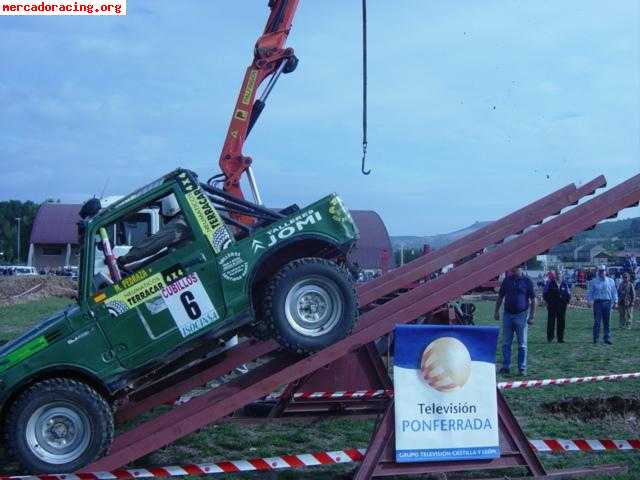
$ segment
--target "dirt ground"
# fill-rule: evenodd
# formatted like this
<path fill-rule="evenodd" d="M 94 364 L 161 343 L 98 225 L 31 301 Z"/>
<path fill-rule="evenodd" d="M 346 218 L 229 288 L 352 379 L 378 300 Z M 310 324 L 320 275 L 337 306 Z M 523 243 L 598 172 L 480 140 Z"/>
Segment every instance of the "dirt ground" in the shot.
<path fill-rule="evenodd" d="M 594 419 L 600 419 L 606 416 L 613 415 L 621 416 L 625 418 L 627 422 L 634 422 L 638 425 L 638 418 L 640 415 L 640 396 L 622 396 L 616 395 L 608 397 L 594 397 L 590 398 L 580 397 L 572 397 L 558 401 L 543 403 L 542 408 L 547 411 L 554 414 L 562 415 L 566 417 L 574 417 L 586 421 Z"/>
<path fill-rule="evenodd" d="M 49 275 L 45 276 L 12 276 L 0 277 L 0 306 L 20 304 L 53 297 L 57 297 L 74 298 L 77 290 L 77 282 L 68 277 L 56 276 Z"/>

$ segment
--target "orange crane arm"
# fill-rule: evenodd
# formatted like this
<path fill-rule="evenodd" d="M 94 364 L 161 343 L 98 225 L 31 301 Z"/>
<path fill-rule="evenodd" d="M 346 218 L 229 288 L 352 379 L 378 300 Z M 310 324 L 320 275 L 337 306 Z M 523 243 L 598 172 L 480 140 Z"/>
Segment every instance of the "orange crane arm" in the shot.
<path fill-rule="evenodd" d="M 247 171 L 256 202 L 261 203 L 250 168 L 252 160 L 249 156 L 245 156 L 242 151 L 244 143 L 265 105 L 265 101 L 279 77 L 281 73 L 289 73 L 295 70 L 298 61 L 292 48 L 284 48 L 298 4 L 298 0 L 269 0 L 269 7 L 271 11 L 264 32 L 256 42 L 253 61 L 246 71 L 228 129 L 224 145 L 219 160 L 219 164 L 224 176 L 224 190 L 240 199 L 244 198 L 240 185 L 240 180 L 243 173 Z M 256 101 L 256 94 L 259 87 L 267 77 L 271 77 L 260 98 Z M 237 220 L 245 224 L 253 224 L 253 218 L 235 214 Z"/>

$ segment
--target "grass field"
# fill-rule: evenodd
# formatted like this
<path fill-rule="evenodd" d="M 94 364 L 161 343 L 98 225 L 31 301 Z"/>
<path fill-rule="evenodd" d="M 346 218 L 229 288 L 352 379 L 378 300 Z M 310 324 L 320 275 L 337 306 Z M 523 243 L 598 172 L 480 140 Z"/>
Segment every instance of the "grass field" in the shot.
<path fill-rule="evenodd" d="M 507 400 L 529 438 L 639 438 L 640 411 L 638 407 L 640 379 L 625 381 L 505 391 Z M 234 424 L 212 425 L 138 461 L 136 466 L 145 466 L 214 461 L 356 447 L 366 447 L 373 421 L 339 419 L 307 425 L 278 423 L 271 425 L 245 426 Z M 535 322 L 529 333 L 529 364 L 527 378 L 546 378 L 640 371 L 640 325 L 629 331 L 619 330 L 616 311 L 612 320 L 614 345 L 591 344 L 591 313 L 586 310 L 570 310 L 567 315 L 566 344 L 546 343 L 546 310 L 539 307 Z M 640 478 L 640 452 L 572 453 L 559 455 L 543 454 L 542 459 L 548 469 L 609 463 L 623 463 L 629 467 L 629 474 L 616 477 L 622 479 Z M 38 318 L 62 307 L 68 299 L 49 299 L 43 302 L 0 308 L 0 341 L 9 339 Z M 259 478 L 298 479 L 333 479 L 350 470 L 346 466 L 258 475 Z M 577 415 L 551 413 L 544 404 L 577 398 L 591 402 Z M 477 303 L 476 323 L 496 325 L 492 318 L 493 304 L 488 302 Z M 625 411 L 613 411 L 601 400 L 615 396 L 636 400 L 635 406 L 629 403 Z M 17 467 L 5 458 L 0 447 L 0 473 L 14 472 Z M 257 478 L 233 475 L 228 478 Z M 517 352 L 514 343 L 513 356 Z"/>

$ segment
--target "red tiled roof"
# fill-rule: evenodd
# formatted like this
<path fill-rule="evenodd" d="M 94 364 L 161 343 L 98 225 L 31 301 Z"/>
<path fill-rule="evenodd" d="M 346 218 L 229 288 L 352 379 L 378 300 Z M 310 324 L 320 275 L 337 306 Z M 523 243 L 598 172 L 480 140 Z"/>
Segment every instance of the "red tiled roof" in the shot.
<path fill-rule="evenodd" d="M 31 232 L 30 242 L 37 244 L 78 244 L 77 223 L 80 220 L 79 213 L 81 205 L 71 204 L 49 203 L 43 203 L 40 207 L 36 215 Z"/>

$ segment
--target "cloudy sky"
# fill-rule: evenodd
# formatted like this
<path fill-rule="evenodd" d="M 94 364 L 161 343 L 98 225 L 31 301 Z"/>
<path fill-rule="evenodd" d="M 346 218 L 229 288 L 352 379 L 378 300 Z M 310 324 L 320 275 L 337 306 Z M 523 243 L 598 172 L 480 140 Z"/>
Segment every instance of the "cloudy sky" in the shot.
<path fill-rule="evenodd" d="M 366 178 L 360 174 L 361 69 L 360 4 L 358 0 L 302 0 L 289 41 L 301 60 L 297 71 L 281 79 L 244 150 L 252 157 L 263 197 L 269 205 L 305 204 L 336 190 L 351 208 L 378 210 L 392 234 L 433 234 L 461 228 L 477 220 L 494 219 L 570 182 L 583 183 L 603 172 L 612 185 L 640 171 L 640 2 L 633 0 L 603 1 L 369 0 L 370 75 L 369 164 L 374 172 Z M 57 199 L 75 203 L 95 194 L 123 194 L 178 166 L 189 167 L 205 177 L 218 172 L 218 157 L 241 79 L 267 15 L 267 0 L 203 1 L 129 0 L 127 17 L 0 17 L 0 199 Z"/>

